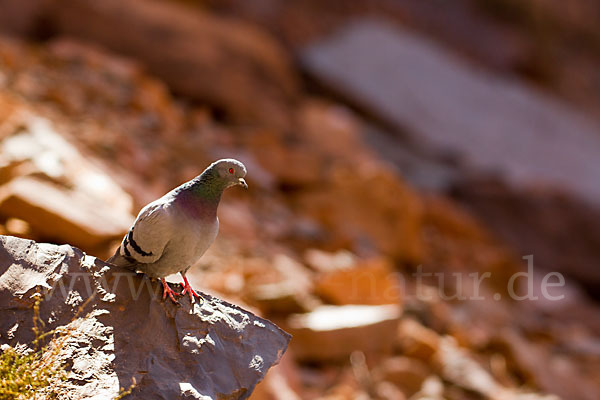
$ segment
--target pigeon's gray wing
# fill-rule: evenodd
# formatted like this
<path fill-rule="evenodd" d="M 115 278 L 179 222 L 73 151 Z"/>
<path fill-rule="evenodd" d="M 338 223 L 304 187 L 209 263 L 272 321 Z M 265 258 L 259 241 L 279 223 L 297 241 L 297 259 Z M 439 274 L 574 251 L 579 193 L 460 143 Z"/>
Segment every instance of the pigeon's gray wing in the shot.
<path fill-rule="evenodd" d="M 151 203 L 142 209 L 133 225 L 122 241 L 121 245 L 113 256 L 107 261 L 116 265 L 131 268 L 137 267 L 143 270 L 143 265 L 153 263 L 159 260 L 162 255 L 165 248 L 170 239 L 173 229 L 171 217 L 166 203 Z"/>

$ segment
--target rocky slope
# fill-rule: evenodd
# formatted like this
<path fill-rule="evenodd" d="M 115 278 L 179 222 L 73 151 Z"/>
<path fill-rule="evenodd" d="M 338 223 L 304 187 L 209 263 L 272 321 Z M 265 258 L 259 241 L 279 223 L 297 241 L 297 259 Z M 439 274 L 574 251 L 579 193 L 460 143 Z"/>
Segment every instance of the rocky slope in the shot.
<path fill-rule="evenodd" d="M 295 335 L 288 352 L 255 391 L 253 399 L 299 398 L 466 399 L 554 398 L 591 400 L 599 397 L 598 374 L 599 310 L 572 279 L 554 295 L 565 294 L 565 301 L 508 301 L 507 282 L 527 265 L 518 257 L 531 249 L 500 240 L 484 224 L 442 192 L 427 193 L 410 184 L 402 173 L 402 164 L 388 162 L 366 144 L 373 142 L 379 121 L 357 113 L 337 101 L 314 95 L 299 84 L 301 73 L 291 62 L 292 57 L 269 35 L 243 22 L 202 10 L 151 1 L 124 3 L 122 13 L 131 19 L 129 41 L 121 41 L 119 9 L 79 0 L 73 9 L 62 9 L 50 1 L 37 8 L 16 8 L 4 28 L 26 36 L 0 39 L 0 146 L 2 155 L 0 209 L 2 232 L 43 241 L 76 244 L 89 254 L 103 257 L 111 253 L 123 229 L 142 205 L 197 174 L 212 160 L 226 155 L 241 159 L 248 167 L 248 193 L 226 193 L 220 208 L 221 234 L 212 249 L 194 269 L 192 283 L 238 304 L 247 304 Z M 404 141 L 385 141 L 389 155 L 407 154 L 435 175 L 453 162 L 433 160 Z M 483 300 L 464 301 L 476 293 L 472 279 L 458 284 L 455 277 L 488 272 L 492 275 L 479 287 Z M 139 44 L 148 32 L 158 32 L 160 42 Z M 537 244 L 546 251 L 545 262 L 562 246 Z M 194 83 L 184 87 L 174 81 L 187 74 Z M 456 198 L 480 194 L 456 190 Z M 32 43 L 42 30 L 46 42 Z M 419 283 L 415 273 L 431 274 Z M 203 46 L 211 37 L 218 46 Z M 591 250 L 585 262 L 595 257 Z M 35 145 L 36 151 L 22 151 Z"/>

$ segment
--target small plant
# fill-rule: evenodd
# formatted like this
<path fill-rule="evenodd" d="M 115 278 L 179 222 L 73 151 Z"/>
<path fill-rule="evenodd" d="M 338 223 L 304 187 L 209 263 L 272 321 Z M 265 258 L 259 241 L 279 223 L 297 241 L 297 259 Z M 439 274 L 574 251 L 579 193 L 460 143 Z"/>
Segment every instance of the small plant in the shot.
<path fill-rule="evenodd" d="M 58 390 L 60 383 L 66 380 L 67 374 L 63 365 L 57 357 L 60 349 L 57 345 L 57 340 L 61 339 L 61 335 L 55 330 L 42 334 L 40 327 L 45 325 L 40 317 L 39 311 L 41 300 L 39 293 L 35 300 L 34 307 L 33 329 L 35 336 L 33 343 L 34 350 L 29 349 L 24 350 L 6 345 L 2 345 L 0 357 L 0 399 L 50 399 L 58 397 Z M 52 340 L 46 345 L 42 345 L 42 340 L 49 335 L 53 336 Z"/>
<path fill-rule="evenodd" d="M 24 399 L 55 398 L 59 395 L 55 390 L 60 382 L 66 380 L 66 373 L 63 366 L 60 364 L 47 363 L 48 358 L 43 351 L 32 352 L 25 354 L 9 346 L 3 346 L 0 358 L 0 397 L 2 399 Z"/>
<path fill-rule="evenodd" d="M 74 328 L 62 327 L 42 333 L 42 329 L 45 325 L 40 315 L 41 296 L 38 291 L 33 307 L 34 314 L 33 321 L 33 330 L 35 337 L 32 343 L 33 349 L 27 349 L 15 348 L 5 344 L 0 349 L 0 400 L 8 399 L 13 400 L 37 400 L 56 399 L 67 391 L 63 384 L 67 379 L 68 374 L 60 357 L 60 352 L 66 341 L 72 334 Z M 119 400 L 131 393 L 137 384 L 134 377 L 131 385 L 126 391 L 123 387 L 114 400 Z M 90 296 L 79 308 L 72 321 L 74 321 L 94 296 Z M 47 344 L 42 344 L 48 336 L 52 336 Z"/>

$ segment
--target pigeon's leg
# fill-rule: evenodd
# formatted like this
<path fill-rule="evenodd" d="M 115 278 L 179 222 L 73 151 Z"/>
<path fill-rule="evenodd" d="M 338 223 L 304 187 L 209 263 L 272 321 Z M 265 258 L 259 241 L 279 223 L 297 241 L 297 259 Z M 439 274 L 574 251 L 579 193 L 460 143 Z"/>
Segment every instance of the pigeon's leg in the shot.
<path fill-rule="evenodd" d="M 174 298 L 174 295 L 180 295 L 180 294 L 172 290 L 169 286 L 165 279 L 166 278 L 160 278 L 160 280 L 163 286 L 163 294 L 162 299 L 165 300 L 167 295 L 169 296 L 172 301 L 178 304 L 180 303 Z"/>
<path fill-rule="evenodd" d="M 204 301 L 203 297 L 196 293 L 194 289 L 191 286 L 186 277 L 185 272 L 179 272 L 182 276 L 184 281 L 183 286 L 183 291 L 179 294 L 184 296 L 187 292 L 188 293 L 192 304 L 195 300 L 194 297 L 198 297 L 201 301 L 202 302 Z"/>

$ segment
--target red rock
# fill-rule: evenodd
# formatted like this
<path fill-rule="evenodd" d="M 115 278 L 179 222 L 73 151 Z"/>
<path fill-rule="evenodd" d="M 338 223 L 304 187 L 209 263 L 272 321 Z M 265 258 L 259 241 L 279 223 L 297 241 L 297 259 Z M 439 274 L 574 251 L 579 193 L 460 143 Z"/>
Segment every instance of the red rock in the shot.
<path fill-rule="evenodd" d="M 322 306 L 307 314 L 296 314 L 289 317 L 287 325 L 294 338 L 291 344 L 293 352 L 297 359 L 302 360 L 320 361 L 347 360 L 352 352 L 358 350 L 366 354 L 385 354 L 390 353 L 396 336 L 396 329 L 401 312 L 399 307 L 394 305 L 374 306 L 352 306 Z"/>
<path fill-rule="evenodd" d="M 421 389 L 423 383 L 432 372 L 430 367 L 425 363 L 418 359 L 406 357 L 395 357 L 384 360 L 373 372 L 373 379 L 391 382 L 396 386 L 401 389 L 406 397 L 410 397 Z"/>
<path fill-rule="evenodd" d="M 295 187 L 313 185 L 325 182 L 329 170 L 332 165 L 354 165 L 357 161 L 370 159 L 371 155 L 362 141 L 360 135 L 360 125 L 350 111 L 337 105 L 311 99 L 304 102 L 300 105 L 297 114 L 299 132 L 282 133 L 265 130 L 257 130 L 244 139 L 244 144 L 250 148 L 258 162 L 265 170 L 269 171 L 280 185 Z"/>
<path fill-rule="evenodd" d="M 8 218 L 5 223 L 6 232 L 10 235 L 25 238 L 31 238 L 31 228 L 27 222 L 21 219 L 17 218 Z"/>
<path fill-rule="evenodd" d="M 313 286 L 311 273 L 301 264 L 297 261 L 283 254 L 279 254 L 273 258 L 272 263 L 266 267 L 278 274 L 277 280 L 273 282 L 263 283 L 258 284 L 259 280 L 255 279 L 252 284 L 247 296 L 249 303 L 254 304 L 262 310 L 266 315 L 279 314 L 301 313 L 310 311 L 321 303 L 311 294 Z"/>
<path fill-rule="evenodd" d="M 384 165 L 374 162 L 358 164 L 352 167 L 341 167 L 333 170 L 323 187 L 305 191 L 299 194 L 295 202 L 300 210 L 320 222 L 332 232 L 335 238 L 330 245 L 339 248 L 349 248 L 358 253 L 381 253 L 402 260 L 417 262 L 423 257 L 423 244 L 421 238 L 422 205 L 416 193 L 402 181 L 400 177 Z"/>
<path fill-rule="evenodd" d="M 18 176 L 23 175 L 29 174 L 36 171 L 35 167 L 30 161 L 26 160 L 9 160 L 3 159 L 7 156 L 4 156 L 0 163 L 0 185 L 4 184 L 8 182 L 12 179 Z"/>
<path fill-rule="evenodd" d="M 35 0 L 24 3 L 19 0 L 0 0 L 0 9 L 2 9 L 2 13 L 0 13 L 0 30 L 14 34 L 31 34 L 36 30 L 39 19 L 45 12 L 45 7 L 49 1 L 45 0 Z"/>
<path fill-rule="evenodd" d="M 474 355 L 468 349 L 459 347 L 453 339 L 446 337 L 440 343 L 440 348 L 435 357 L 434 364 L 437 372 L 446 382 L 450 382 L 453 386 L 446 388 L 447 394 L 451 399 L 460 399 L 462 392 L 477 393 L 481 398 L 488 398 L 494 400 L 560 400 L 557 396 L 550 394 L 544 394 L 531 391 L 502 386 L 476 359 Z M 577 392 L 571 392 L 571 396 L 563 398 L 581 398 L 573 395 Z"/>
<path fill-rule="evenodd" d="M 106 0 L 101 3 L 85 0 L 76 0 L 69 7 L 55 6 L 50 9 L 47 17 L 59 33 L 94 42 L 119 53 L 141 60 L 152 73 L 162 78 L 174 91 L 201 101 L 205 101 L 241 121 L 256 123 L 257 119 L 274 126 L 289 126 L 286 103 L 290 103 L 296 94 L 297 78 L 290 67 L 290 61 L 285 53 L 273 39 L 259 29 L 242 21 L 224 18 L 171 2 Z"/>
<path fill-rule="evenodd" d="M 552 354 L 544 344 L 529 341 L 513 329 L 506 329 L 500 333 L 496 344 L 506 352 L 509 363 L 519 375 L 524 377 L 526 382 L 546 392 L 556 394 L 562 399 L 577 400 L 588 400 L 599 399 L 600 391 L 592 379 L 586 379 L 586 374 L 577 364 L 567 358 Z"/>
<path fill-rule="evenodd" d="M 252 400 L 299 400 L 303 398 L 299 382 L 299 374 L 297 366 L 288 352 L 281 358 L 280 363 L 270 369 L 264 380 L 257 385 L 252 394 Z"/>
<path fill-rule="evenodd" d="M 299 186 L 313 185 L 322 180 L 325 163 L 323 159 L 304 141 L 297 141 L 294 146 L 286 145 L 286 138 L 282 135 L 275 132 L 262 130 L 254 133 L 245 139 L 245 144 L 253 153 L 258 163 L 264 170 L 268 171 L 275 181 L 280 185 L 296 187 Z"/>
<path fill-rule="evenodd" d="M 369 160 L 375 156 L 365 144 L 362 135 L 363 127 L 360 119 L 349 109 L 338 104 L 315 99 L 309 99 L 300 106 L 298 114 L 301 136 L 313 153 L 317 153 L 326 160 L 334 160 L 338 163 L 350 165 Z"/>
<path fill-rule="evenodd" d="M 356 262 L 356 256 L 350 252 L 345 250 L 341 250 L 334 253 L 332 252 L 328 252 L 316 249 L 309 249 L 305 252 L 304 257 L 308 265 L 316 271 L 324 273 L 352 267 Z"/>
<path fill-rule="evenodd" d="M 29 107 L 16 105 L 6 120 L 0 122 L 1 141 L 0 148 L 7 167 L 1 169 L 6 181 L 0 188 L 0 214 L 7 218 L 18 218 L 28 224 L 27 236 L 77 245 L 88 251 L 105 257 L 109 242 L 120 238 L 132 221 L 132 199 L 106 172 L 81 154 L 78 149 L 55 130 L 55 124 L 44 118 L 32 116 Z"/>
<path fill-rule="evenodd" d="M 494 237 L 480 222 L 457 204 L 446 198 L 435 195 L 421 196 L 423 207 L 423 238 L 427 250 L 424 254 L 424 270 L 429 266 L 443 266 L 445 272 L 452 272 L 469 273 L 475 271 L 489 271 L 494 279 L 483 280 L 483 286 L 489 285 L 498 292 L 505 293 L 509 276 L 522 269 L 512 250 Z M 469 296 L 469 288 L 465 287 L 464 295 Z"/>
<path fill-rule="evenodd" d="M 597 266 L 597 261 L 600 256 L 600 208 L 596 205 L 579 200 L 560 191 L 538 188 L 519 190 L 497 180 L 468 180 L 455 188 L 453 195 L 484 222 L 492 232 L 514 248 L 520 254 L 534 254 L 536 264 L 548 271 L 556 271 L 575 279 L 594 297 L 598 294 L 597 288 L 600 283 L 600 272 Z M 579 232 L 574 238 L 573 232 Z"/>
<path fill-rule="evenodd" d="M 436 375 L 430 375 L 423 383 L 422 390 L 415 394 L 415 399 L 430 400 L 447 400 L 444 396 L 444 385 L 441 379 Z"/>
<path fill-rule="evenodd" d="M 400 280 L 394 274 L 391 263 L 386 258 L 375 258 L 366 260 L 356 260 L 350 267 L 342 268 L 329 272 L 325 272 L 318 275 L 315 281 L 315 293 L 330 303 L 339 305 L 352 304 L 367 304 L 371 305 L 392 304 L 401 304 L 403 294 Z"/>
<path fill-rule="evenodd" d="M 403 354 L 409 357 L 417 358 L 426 362 L 429 362 L 439 349 L 440 342 L 441 338 L 436 332 L 425 327 L 413 319 L 404 318 L 401 322 L 398 328 L 397 339 L 397 343 Z"/>
<path fill-rule="evenodd" d="M 33 178 L 18 178 L 0 188 L 0 214 L 26 221 L 35 233 L 60 242 L 71 243 L 90 249 L 96 249 L 101 245 L 118 238 L 127 230 L 131 222 L 130 216 L 121 214 L 110 208 L 77 193 L 68 191 L 49 182 Z"/>
<path fill-rule="evenodd" d="M 252 289 L 248 297 L 248 302 L 257 306 L 265 315 L 297 313 L 307 312 L 313 309 L 319 302 L 306 293 L 302 291 L 293 283 L 284 281 L 276 283 L 260 285 Z"/>
<path fill-rule="evenodd" d="M 467 349 L 461 348 L 451 339 L 446 338 L 440 341 L 439 348 L 434 363 L 439 370 L 440 376 L 463 388 L 479 393 L 486 397 L 498 395 L 504 390 L 499 383 L 495 381 L 493 377 L 471 357 Z"/>
<path fill-rule="evenodd" d="M 362 399 L 366 399 L 369 397 L 363 392 L 362 392 L 354 385 L 346 383 L 342 383 L 337 385 L 322 396 L 321 395 L 320 400 L 349 400 Z"/>
<path fill-rule="evenodd" d="M 6 174 L 10 176 L 29 175 L 38 175 L 90 198 L 103 203 L 107 206 L 114 208 L 116 212 L 129 213 L 132 208 L 132 199 L 103 169 L 83 155 L 75 145 L 58 132 L 56 124 L 50 120 L 33 114 L 29 107 L 22 105 L 13 112 L 8 121 L 0 121 L 0 128 L 3 134 L 0 143 L 0 148 L 10 172 Z"/>
<path fill-rule="evenodd" d="M 407 398 L 405 394 L 393 384 L 387 381 L 383 381 L 376 384 L 375 389 L 375 393 L 378 400 L 406 400 Z"/>

